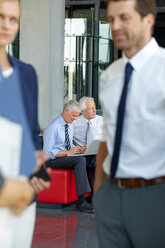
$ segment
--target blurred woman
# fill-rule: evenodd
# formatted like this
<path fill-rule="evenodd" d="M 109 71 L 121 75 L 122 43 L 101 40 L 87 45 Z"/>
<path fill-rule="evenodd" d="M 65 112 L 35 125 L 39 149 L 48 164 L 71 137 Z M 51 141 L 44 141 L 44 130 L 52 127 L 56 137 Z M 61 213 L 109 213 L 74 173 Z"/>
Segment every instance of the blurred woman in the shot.
<path fill-rule="evenodd" d="M 32 171 L 32 167 L 34 167 L 32 156 L 30 154 L 31 150 L 34 151 L 37 168 L 47 160 L 47 156 L 43 151 L 39 150 L 41 147 L 38 136 L 39 132 L 38 117 L 38 85 L 36 73 L 32 66 L 24 63 L 9 55 L 6 51 L 6 46 L 13 42 L 18 32 L 21 13 L 21 8 L 18 0 L 0 0 L 0 86 L 1 100 L 5 94 L 6 99 L 6 103 L 0 102 L 0 115 L 10 119 L 10 111 L 9 107 L 11 103 L 11 108 L 15 109 L 13 118 L 19 119 L 22 115 L 17 113 L 18 109 L 22 107 L 22 111 L 25 115 L 23 119 L 27 119 L 24 123 L 26 128 L 22 127 L 24 132 L 23 139 L 24 138 L 21 149 L 22 149 L 22 154 L 19 173 L 29 176 Z M 13 229 L 12 242 L 8 242 L 8 246 L 6 241 L 6 246 L 3 246 L 0 242 L 0 247 L 25 248 L 31 247 L 32 238 L 35 220 L 35 212 L 36 204 L 34 203 L 28 207 L 20 217 L 13 217 L 12 224 Z M 44 180 L 33 177 L 31 180 L 31 185 L 32 189 L 35 193 L 39 193 L 42 190 L 49 187 L 49 182 L 45 182 Z M 19 96 L 15 102 L 14 101 L 15 95 Z M 10 176 L 11 171 L 7 170 Z M 11 85 L 9 81 L 13 81 Z M 33 147 L 30 149 L 31 143 Z M 27 155 L 29 150 L 29 157 Z M 0 154 L 0 157 L 4 154 Z M 29 129 L 30 131 L 28 136 Z"/>

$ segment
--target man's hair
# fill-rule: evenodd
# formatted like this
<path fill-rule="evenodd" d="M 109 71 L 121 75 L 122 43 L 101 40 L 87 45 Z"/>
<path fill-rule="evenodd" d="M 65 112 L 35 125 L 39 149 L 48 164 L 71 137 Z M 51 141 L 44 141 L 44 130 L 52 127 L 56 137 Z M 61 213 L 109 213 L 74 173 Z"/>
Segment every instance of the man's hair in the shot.
<path fill-rule="evenodd" d="M 63 111 L 66 109 L 70 110 L 68 111 L 71 112 L 75 110 L 77 110 L 79 113 L 80 111 L 79 103 L 75 100 L 71 100 L 67 102 L 64 106 Z"/>
<path fill-rule="evenodd" d="M 153 14 L 156 18 L 156 11 L 157 13 L 156 6 L 156 1 L 154 0 L 108 0 L 107 3 L 107 7 L 109 3 L 112 2 L 127 1 L 135 1 L 135 10 L 137 10 L 141 16 L 142 17 L 144 17 L 149 14 Z"/>
<path fill-rule="evenodd" d="M 86 109 L 86 103 L 92 100 L 94 101 L 95 100 L 91 97 L 87 97 L 86 96 L 82 97 L 79 101 L 80 109 L 81 111 Z"/>

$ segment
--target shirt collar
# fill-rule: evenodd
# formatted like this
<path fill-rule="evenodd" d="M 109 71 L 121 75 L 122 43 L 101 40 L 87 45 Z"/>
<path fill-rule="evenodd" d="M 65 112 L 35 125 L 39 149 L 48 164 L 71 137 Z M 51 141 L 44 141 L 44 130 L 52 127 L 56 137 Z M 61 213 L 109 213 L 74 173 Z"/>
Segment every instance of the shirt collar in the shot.
<path fill-rule="evenodd" d="M 82 115 L 82 117 L 86 123 L 91 123 L 91 121 L 92 119 L 89 120 L 87 119 Z"/>
<path fill-rule="evenodd" d="M 61 114 L 59 117 L 59 121 L 62 126 L 66 126 L 64 125 L 68 124 L 68 127 L 71 127 L 73 123 L 69 123 L 65 122 L 65 121 L 62 116 Z"/>
<path fill-rule="evenodd" d="M 87 122 L 89 121 L 82 115 L 82 119 Z"/>
<path fill-rule="evenodd" d="M 65 126 L 67 124 L 64 120 L 61 114 L 59 117 L 59 121 L 61 125 Z"/>
<path fill-rule="evenodd" d="M 136 54 L 130 59 L 129 59 L 123 54 L 124 65 L 128 62 L 130 62 L 134 69 L 134 70 L 138 71 L 152 56 L 157 50 L 159 47 L 155 39 L 153 37 L 145 47 L 144 47 Z"/>

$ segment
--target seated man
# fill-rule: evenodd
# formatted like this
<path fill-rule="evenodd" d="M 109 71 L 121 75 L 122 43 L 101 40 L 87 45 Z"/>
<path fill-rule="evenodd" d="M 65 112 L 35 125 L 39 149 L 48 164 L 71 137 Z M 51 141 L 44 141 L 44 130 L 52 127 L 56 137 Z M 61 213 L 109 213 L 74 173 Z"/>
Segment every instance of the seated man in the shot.
<path fill-rule="evenodd" d="M 79 102 L 80 108 L 82 115 L 83 116 L 79 116 L 77 120 L 74 123 L 74 135 L 73 133 L 74 139 L 74 144 L 81 146 L 86 145 L 86 144 L 89 145 L 92 140 L 95 139 L 100 139 L 102 131 L 103 118 L 100 116 L 96 115 L 96 109 L 94 99 L 91 97 L 82 97 Z"/>
<path fill-rule="evenodd" d="M 103 118 L 100 116 L 96 115 L 96 108 L 94 100 L 92 97 L 82 97 L 79 102 L 80 108 L 82 115 L 78 117 L 76 121 L 74 123 L 74 128 L 73 141 L 75 145 L 84 146 L 84 147 L 89 145 L 93 139 L 100 139 L 102 131 Z M 89 165 L 87 171 L 90 184 L 90 185 L 93 191 L 93 188 L 94 178 L 96 163 L 96 155 L 92 155 L 90 156 L 86 156 L 86 160 L 87 160 Z"/>
<path fill-rule="evenodd" d="M 78 198 L 78 202 L 76 206 L 81 212 L 93 212 L 93 208 L 85 201 L 84 194 L 91 191 L 91 189 L 88 180 L 86 171 L 86 167 L 88 167 L 85 157 L 73 156 L 66 156 L 71 155 L 82 153 L 85 151 L 85 147 L 75 146 L 73 144 L 73 121 L 76 120 L 79 115 L 80 111 L 79 109 L 79 105 L 77 101 L 72 100 L 65 104 L 62 114 L 60 115 L 47 126 L 44 132 L 43 138 L 44 150 L 49 154 L 50 160 L 46 163 L 47 167 L 55 168 L 60 169 L 73 169 L 75 177 L 76 187 Z"/>

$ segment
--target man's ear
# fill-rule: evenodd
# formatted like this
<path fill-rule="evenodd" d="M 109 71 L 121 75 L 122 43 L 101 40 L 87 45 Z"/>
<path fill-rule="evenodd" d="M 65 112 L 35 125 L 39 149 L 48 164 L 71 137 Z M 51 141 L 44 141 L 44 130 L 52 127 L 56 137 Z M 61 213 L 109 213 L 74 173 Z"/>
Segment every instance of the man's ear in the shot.
<path fill-rule="evenodd" d="M 65 109 L 64 112 L 67 113 L 70 111 L 67 109 Z"/>
<path fill-rule="evenodd" d="M 150 13 L 151 14 L 149 14 L 146 16 L 148 25 L 149 25 L 151 29 L 153 28 L 155 21 L 155 16 L 154 15 Z"/>

